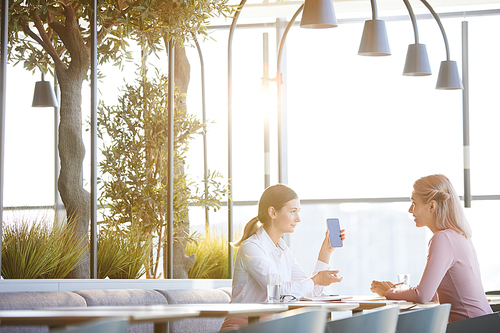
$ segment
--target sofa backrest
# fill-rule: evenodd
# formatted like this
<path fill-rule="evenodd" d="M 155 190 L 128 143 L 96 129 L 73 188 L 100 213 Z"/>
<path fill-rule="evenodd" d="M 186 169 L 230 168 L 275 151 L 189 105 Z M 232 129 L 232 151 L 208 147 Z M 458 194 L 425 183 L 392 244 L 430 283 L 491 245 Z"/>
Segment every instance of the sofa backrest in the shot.
<path fill-rule="evenodd" d="M 153 290 L 143 289 L 99 289 L 95 290 L 79 290 L 74 292 L 85 299 L 87 306 L 120 306 L 129 305 L 134 306 L 163 304 L 167 304 L 167 299 L 160 293 Z M 127 333 L 154 333 L 154 327 L 153 323 L 141 323 L 139 324 L 129 324 L 127 328 Z"/>
<path fill-rule="evenodd" d="M 189 304 L 222 303 L 230 303 L 230 296 L 225 292 L 221 290 L 215 289 L 183 290 L 169 290 L 157 289 L 157 291 L 165 296 L 169 304 Z M 169 322 L 169 327 L 170 333 L 180 333 L 191 332 L 195 333 L 210 332 L 219 332 L 219 331 L 225 318 L 191 318 Z"/>
<path fill-rule="evenodd" d="M 0 310 L 26 310 L 39 308 L 56 307 L 83 307 L 88 306 L 84 298 L 72 292 L 58 291 L 52 291 L 50 292 L 0 292 Z"/>
<path fill-rule="evenodd" d="M 0 292 L 0 310 L 26 310 L 42 308 L 59 307 L 83 307 L 87 306 L 86 300 L 79 295 L 72 292 L 58 291 L 51 291 L 47 292 Z M 49 330 L 48 326 L 0 326 L 0 333 L 47 333 Z"/>
<path fill-rule="evenodd" d="M 111 306 L 134 305 L 144 305 L 167 304 L 167 299 L 160 293 L 154 290 L 142 289 L 99 289 L 95 290 L 79 290 L 74 292 L 82 297 L 86 302 L 87 306 Z"/>

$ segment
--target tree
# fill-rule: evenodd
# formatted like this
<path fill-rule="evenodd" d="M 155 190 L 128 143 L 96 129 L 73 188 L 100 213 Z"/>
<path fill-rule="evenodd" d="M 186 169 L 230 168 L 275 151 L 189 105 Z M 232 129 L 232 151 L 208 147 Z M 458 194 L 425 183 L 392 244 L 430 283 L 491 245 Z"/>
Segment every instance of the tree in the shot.
<path fill-rule="evenodd" d="M 168 117 L 168 105 L 167 94 L 169 82 L 165 76 L 156 72 L 156 77 L 148 79 L 142 75 L 137 79 L 135 85 L 126 85 L 117 106 L 106 106 L 101 104 L 98 115 L 98 135 L 105 144 L 101 151 L 105 159 L 98 164 L 102 172 L 100 204 L 105 208 L 103 213 L 104 221 L 108 228 L 132 229 L 139 227 L 146 240 L 150 242 L 154 257 L 151 261 L 155 263 L 153 271 L 148 277 L 155 278 L 159 277 L 158 268 L 166 237 L 167 187 Z M 210 189 L 209 196 L 205 197 L 204 190 L 191 191 L 197 184 L 189 179 L 183 172 L 176 172 L 174 179 L 174 245 L 177 249 L 184 248 L 182 242 L 186 239 L 182 224 L 187 217 L 189 203 L 211 207 L 216 210 L 220 208 L 220 202 L 227 189 L 218 179 L 222 177 L 214 171 L 207 181 Z M 202 134 L 205 125 L 194 116 L 187 113 L 183 102 L 184 96 L 177 88 L 175 96 L 174 151 L 175 170 L 183 169 L 190 140 L 197 134 Z M 174 277 L 187 278 L 187 272 L 194 262 L 194 257 L 188 267 L 178 267 L 174 272 Z M 181 260 L 183 252 L 174 257 L 174 265 L 186 265 Z"/>
<path fill-rule="evenodd" d="M 81 115 L 82 85 L 86 77 L 90 64 L 90 3 L 86 1 L 60 0 L 19 0 L 11 3 L 9 10 L 10 17 L 9 24 L 9 59 L 16 63 L 23 62 L 25 68 L 31 71 L 40 70 L 44 73 L 54 68 L 59 81 L 61 94 L 60 109 L 59 140 L 58 146 L 61 166 L 58 182 L 58 188 L 68 216 L 77 226 L 78 234 L 88 234 L 90 211 L 90 196 L 83 186 L 81 178 L 85 149 L 82 138 L 82 122 Z M 181 1 L 173 0 L 151 1 L 101 0 L 98 4 L 98 45 L 99 65 L 108 62 L 120 63 L 127 56 L 125 36 L 147 34 L 152 46 L 157 45 L 161 38 L 168 39 L 173 38 L 183 43 L 189 34 L 206 34 L 207 19 L 217 13 L 226 13 L 226 0 L 189 0 Z M 90 263 L 88 252 L 71 276 L 77 278 L 88 278 L 90 274 Z"/>
<path fill-rule="evenodd" d="M 90 9 L 88 3 L 67 0 L 55 1 L 34 0 L 13 2 L 10 8 L 9 35 L 10 48 L 9 57 L 17 63 L 23 61 L 25 68 L 32 71 L 38 69 L 45 73 L 53 66 L 57 75 L 61 92 L 60 109 L 59 139 L 58 146 L 61 165 L 58 181 L 58 189 L 70 221 L 75 221 L 78 235 L 88 234 L 90 211 L 90 195 L 83 187 L 81 176 L 85 149 L 82 137 L 82 118 L 81 114 L 82 86 L 90 65 L 89 13 Z M 126 44 L 122 38 L 105 38 L 116 24 L 116 19 L 122 14 L 117 2 L 100 3 L 105 6 L 100 14 L 102 25 L 98 36 L 101 52 L 101 62 L 112 60 L 120 60 L 126 53 L 117 51 L 124 51 Z M 88 253 L 72 273 L 72 277 L 88 278 L 90 274 Z M 115 29 L 113 35 L 121 37 L 121 29 Z"/>

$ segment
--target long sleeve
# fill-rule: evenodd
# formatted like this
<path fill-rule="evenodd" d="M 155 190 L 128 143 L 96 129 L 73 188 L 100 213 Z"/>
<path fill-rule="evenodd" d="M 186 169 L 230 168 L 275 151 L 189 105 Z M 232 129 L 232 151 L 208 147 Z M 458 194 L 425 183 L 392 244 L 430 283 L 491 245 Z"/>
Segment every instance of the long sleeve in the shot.
<path fill-rule="evenodd" d="M 263 290 L 267 289 L 268 277 L 270 273 L 281 273 L 282 277 L 281 290 L 281 294 L 286 295 L 293 295 L 297 297 L 301 297 L 309 293 L 313 292 L 314 284 L 310 277 L 306 275 L 293 256 L 289 253 L 283 254 L 283 257 L 277 265 L 263 249 L 254 243 L 247 243 L 240 249 L 244 253 L 243 257 L 244 267 L 248 273 L 259 285 Z M 290 275 L 288 267 L 291 267 L 291 273 Z M 288 248 L 287 252 L 291 252 Z"/>
<path fill-rule="evenodd" d="M 405 290 L 389 289 L 385 294 L 386 298 L 391 299 L 401 299 L 421 303 L 425 303 L 437 298 L 436 297 L 436 292 L 448 270 L 451 268 L 455 261 L 454 249 L 446 233 L 436 233 L 432 239 L 430 240 L 426 265 L 423 272 L 422 277 L 418 285 Z"/>
<path fill-rule="evenodd" d="M 270 273 L 280 273 L 282 278 L 281 287 L 281 295 L 292 295 L 298 298 L 305 296 L 314 296 L 319 295 L 324 288 L 320 286 L 315 286 L 310 276 L 306 275 L 295 259 L 291 251 L 286 245 L 284 241 L 280 241 L 277 246 L 273 243 L 263 228 L 254 235 L 242 243 L 237 252 L 234 269 L 233 282 L 232 302 L 264 302 L 267 297 L 267 286 Z M 318 271 L 330 268 L 326 263 L 317 262 L 314 274 Z"/>

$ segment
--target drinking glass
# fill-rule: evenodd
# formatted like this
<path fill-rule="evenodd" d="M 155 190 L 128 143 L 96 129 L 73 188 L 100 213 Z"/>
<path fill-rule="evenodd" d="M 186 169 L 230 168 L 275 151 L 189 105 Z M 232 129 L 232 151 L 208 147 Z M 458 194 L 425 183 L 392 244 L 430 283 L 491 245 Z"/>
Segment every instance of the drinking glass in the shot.
<path fill-rule="evenodd" d="M 281 274 L 277 273 L 270 273 L 269 275 L 267 287 L 267 302 L 270 303 L 278 303 L 280 302 L 281 290 L 280 291 L 281 283 Z"/>
<path fill-rule="evenodd" d="M 398 274 L 397 277 L 398 278 L 398 282 L 397 289 L 408 289 L 410 286 L 410 274 Z"/>

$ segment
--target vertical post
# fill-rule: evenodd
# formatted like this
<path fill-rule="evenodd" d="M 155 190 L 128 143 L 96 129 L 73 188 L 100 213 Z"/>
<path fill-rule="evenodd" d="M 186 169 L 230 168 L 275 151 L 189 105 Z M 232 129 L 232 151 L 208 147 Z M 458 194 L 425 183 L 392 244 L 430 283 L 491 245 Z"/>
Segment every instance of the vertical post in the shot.
<path fill-rule="evenodd" d="M 6 82 L 7 60 L 8 25 L 8 18 L 9 0 L 2 0 L 1 11 L 1 16 L 0 57 L 0 131 L 0 273 L 1 271 L 1 257 L 2 241 L 3 219 L 3 201 L 4 179 L 4 159 L 5 137 L 5 123 L 6 101 Z"/>
<path fill-rule="evenodd" d="M 90 277 L 93 279 L 97 279 L 97 101 L 98 97 L 97 92 L 97 14 L 97 0 L 92 0 L 91 33 L 91 185 L 90 197 L 91 219 L 91 223 L 90 254 L 91 258 Z"/>
<path fill-rule="evenodd" d="M 279 62 L 277 70 L 277 101 L 278 123 L 278 175 L 279 183 L 288 184 L 288 159 L 287 148 L 288 144 L 287 139 L 287 101 L 286 78 L 287 74 L 286 65 L 286 55 L 280 56 L 287 53 L 284 51 L 283 53 L 279 53 Z M 284 29 L 286 25 L 286 20 L 283 18 L 278 18 L 276 22 L 276 29 L 277 43 L 279 43 L 284 33 Z M 282 45 L 277 46 L 283 50 L 285 50 L 285 42 L 283 39 Z"/>
<path fill-rule="evenodd" d="M 269 118 L 269 113 L 266 111 L 264 121 L 264 188 L 270 187 L 270 141 Z M 269 94 L 269 79 L 270 81 L 269 72 L 269 51 L 268 32 L 263 33 L 263 76 L 262 83 L 265 95 Z"/>
<path fill-rule="evenodd" d="M 469 76 L 468 53 L 468 22 L 463 20 L 462 25 L 462 74 L 463 86 L 464 88 L 462 92 L 463 96 L 463 143 L 464 165 L 464 203 L 465 207 L 470 208 L 472 199 L 471 190 L 470 167 L 470 154 L 469 131 Z"/>
<path fill-rule="evenodd" d="M 288 184 L 287 149 L 287 99 L 286 80 L 287 76 L 286 63 L 286 56 L 282 56 L 286 51 L 285 40 L 287 31 L 285 27 L 286 25 L 286 19 L 282 18 L 278 18 L 276 22 L 276 40 L 278 52 L 277 67 L 277 125 L 278 145 L 277 149 L 278 157 L 278 182 L 282 184 Z M 284 234 L 282 238 L 288 246 L 290 244 L 290 234 Z"/>
<path fill-rule="evenodd" d="M 195 35 L 193 33 L 193 38 L 195 42 L 198 52 L 200 60 L 201 78 L 202 104 L 202 120 L 204 125 L 203 138 L 203 145 L 204 177 L 204 195 L 206 201 L 208 198 L 208 160 L 207 162 L 208 155 L 207 148 L 206 125 L 206 107 L 205 82 L 204 61 L 201 49 L 199 44 Z M 207 236 L 210 232 L 209 211 L 208 207 L 205 207 L 205 233 Z"/>
<path fill-rule="evenodd" d="M 232 172 L 233 167 L 232 164 L 232 42 L 235 28 L 236 28 L 238 18 L 247 0 L 241 0 L 236 12 L 235 12 L 229 33 L 228 42 L 228 193 L 229 191 L 227 207 L 228 205 L 228 278 L 231 279 L 233 274 L 233 249 L 231 245 L 233 241 L 233 218 L 232 183 L 233 185 Z"/>
<path fill-rule="evenodd" d="M 173 279 L 173 234 L 174 230 L 173 215 L 173 201 L 174 189 L 173 185 L 174 179 L 174 105 L 174 82 L 175 54 L 174 41 L 172 38 L 168 43 L 168 54 L 169 58 L 168 71 L 168 174 L 167 205 L 168 209 L 167 224 L 167 272 L 164 272 L 167 279 Z"/>

